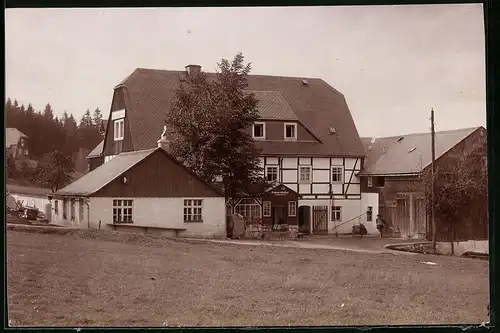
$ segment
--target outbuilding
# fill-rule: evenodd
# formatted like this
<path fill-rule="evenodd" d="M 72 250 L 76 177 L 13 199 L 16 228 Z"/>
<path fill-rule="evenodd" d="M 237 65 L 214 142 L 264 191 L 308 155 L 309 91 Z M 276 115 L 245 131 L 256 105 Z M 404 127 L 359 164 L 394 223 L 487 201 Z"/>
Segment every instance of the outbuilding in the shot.
<path fill-rule="evenodd" d="M 50 196 L 53 205 L 52 222 L 77 227 L 104 230 L 118 230 L 170 236 L 206 238 L 222 238 L 226 237 L 225 212 L 225 197 L 221 192 L 192 173 L 168 153 L 164 148 L 159 148 L 122 153 Z"/>

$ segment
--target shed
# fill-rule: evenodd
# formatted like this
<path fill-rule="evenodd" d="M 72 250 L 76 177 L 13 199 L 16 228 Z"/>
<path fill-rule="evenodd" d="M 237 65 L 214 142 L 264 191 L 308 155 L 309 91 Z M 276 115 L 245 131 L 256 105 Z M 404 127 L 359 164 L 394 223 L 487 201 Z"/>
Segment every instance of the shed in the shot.
<path fill-rule="evenodd" d="M 122 153 L 52 195 L 51 199 L 54 207 L 52 220 L 57 223 L 83 228 L 117 230 L 184 237 L 217 238 L 224 238 L 226 234 L 225 207 L 225 198 L 223 194 L 191 172 L 171 156 L 162 147 L 144 150 Z"/>

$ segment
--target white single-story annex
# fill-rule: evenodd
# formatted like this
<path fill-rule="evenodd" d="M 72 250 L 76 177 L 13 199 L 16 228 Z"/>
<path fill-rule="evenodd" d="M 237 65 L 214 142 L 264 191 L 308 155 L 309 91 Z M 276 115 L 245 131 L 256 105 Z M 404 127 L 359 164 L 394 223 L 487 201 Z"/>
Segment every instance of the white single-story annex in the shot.
<path fill-rule="evenodd" d="M 121 153 L 109 162 L 102 165 L 50 196 L 53 207 L 52 219 L 53 223 L 88 229 L 129 231 L 170 236 L 208 238 L 226 238 L 225 197 L 221 192 L 205 182 L 169 155 L 165 149 L 160 148 Z"/>

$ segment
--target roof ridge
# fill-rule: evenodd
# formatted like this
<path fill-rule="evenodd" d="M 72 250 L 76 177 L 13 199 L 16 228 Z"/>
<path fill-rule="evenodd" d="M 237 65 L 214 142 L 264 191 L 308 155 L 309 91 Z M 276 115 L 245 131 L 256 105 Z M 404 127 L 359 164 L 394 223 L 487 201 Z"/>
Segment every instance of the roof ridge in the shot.
<path fill-rule="evenodd" d="M 377 139 L 375 140 L 396 138 L 410 136 L 425 135 L 429 135 L 431 134 L 430 130 L 429 132 L 425 132 L 411 133 L 395 135 L 382 137 L 361 137 L 361 139 L 369 139 L 373 138 Z M 471 130 L 478 130 L 476 129 L 483 127 L 481 126 L 477 126 L 475 127 L 469 127 L 456 129 L 448 130 L 437 131 L 434 133 L 438 134 L 456 132 Z"/>
<path fill-rule="evenodd" d="M 325 82 L 323 79 L 317 77 L 295 76 L 276 75 L 264 74 L 248 74 L 248 76 L 257 77 L 263 77 L 284 78 L 302 80 L 319 80 Z M 185 73 L 185 70 L 160 69 L 156 68 L 152 68 L 138 67 L 129 76 L 133 74 L 136 71 L 151 71 L 160 72 L 181 73 Z M 214 72 L 203 71 L 204 73 L 209 74 L 216 74 L 218 73 Z M 123 83 L 128 77 L 122 81 Z"/>

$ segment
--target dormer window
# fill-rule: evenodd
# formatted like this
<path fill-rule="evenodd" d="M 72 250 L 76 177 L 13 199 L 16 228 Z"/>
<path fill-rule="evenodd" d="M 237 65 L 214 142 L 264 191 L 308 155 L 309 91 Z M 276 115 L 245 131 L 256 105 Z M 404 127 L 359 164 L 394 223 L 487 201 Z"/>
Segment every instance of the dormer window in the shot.
<path fill-rule="evenodd" d="M 297 124 L 293 123 L 285 123 L 284 126 L 284 134 L 285 140 L 296 140 L 297 138 Z"/>
<path fill-rule="evenodd" d="M 124 120 L 123 118 L 121 119 L 114 120 L 114 141 L 119 141 L 123 140 L 124 136 Z"/>
<path fill-rule="evenodd" d="M 256 122 L 258 123 L 254 123 L 252 130 L 252 137 L 255 139 L 264 139 L 265 137 L 265 123 L 261 122 Z"/>

